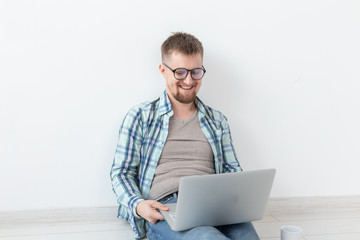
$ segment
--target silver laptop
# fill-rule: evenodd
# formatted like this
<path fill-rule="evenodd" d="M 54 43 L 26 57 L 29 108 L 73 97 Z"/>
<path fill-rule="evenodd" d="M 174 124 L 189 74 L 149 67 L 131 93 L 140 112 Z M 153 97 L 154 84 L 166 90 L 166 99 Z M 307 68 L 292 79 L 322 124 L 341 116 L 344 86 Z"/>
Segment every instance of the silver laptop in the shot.
<path fill-rule="evenodd" d="M 168 211 L 160 211 L 171 228 L 176 231 L 181 231 L 193 228 L 199 226 L 218 226 L 260 220 L 264 217 L 276 170 L 274 169 L 264 169 L 266 170 L 247 171 L 232 173 L 217 174 L 185 177 L 181 178 L 179 188 L 179 194 L 177 203 L 169 204 L 165 204 L 171 209 Z"/>

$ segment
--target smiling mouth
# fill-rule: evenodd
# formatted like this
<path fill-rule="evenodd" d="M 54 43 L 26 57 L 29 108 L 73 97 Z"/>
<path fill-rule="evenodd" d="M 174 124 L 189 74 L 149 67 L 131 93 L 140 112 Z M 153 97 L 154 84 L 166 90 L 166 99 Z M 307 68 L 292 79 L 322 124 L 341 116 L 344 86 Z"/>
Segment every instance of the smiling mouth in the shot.
<path fill-rule="evenodd" d="M 182 86 L 179 85 L 180 88 L 185 90 L 189 90 L 193 88 L 193 86 L 188 87 Z"/>

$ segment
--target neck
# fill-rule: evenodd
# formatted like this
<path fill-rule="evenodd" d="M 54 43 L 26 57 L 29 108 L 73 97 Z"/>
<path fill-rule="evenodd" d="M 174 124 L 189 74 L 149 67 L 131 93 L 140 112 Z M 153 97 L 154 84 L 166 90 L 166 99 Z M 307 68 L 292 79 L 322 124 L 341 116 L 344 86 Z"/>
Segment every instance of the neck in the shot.
<path fill-rule="evenodd" d="M 195 102 L 189 103 L 189 104 L 178 102 L 177 100 L 169 98 L 172 105 L 173 111 L 175 116 L 180 119 L 185 121 L 186 120 L 190 119 L 192 117 L 196 110 Z"/>

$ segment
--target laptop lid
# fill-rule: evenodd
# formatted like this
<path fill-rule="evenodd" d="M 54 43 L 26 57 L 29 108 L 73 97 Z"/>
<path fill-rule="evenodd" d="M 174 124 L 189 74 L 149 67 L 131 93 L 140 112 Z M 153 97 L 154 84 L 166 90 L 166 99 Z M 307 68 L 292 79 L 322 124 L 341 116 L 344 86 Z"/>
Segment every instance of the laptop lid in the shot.
<path fill-rule="evenodd" d="M 166 220 L 174 231 L 180 231 L 199 226 L 217 226 L 259 220 L 263 218 L 266 210 L 267 203 L 271 190 L 276 170 L 274 169 L 264 169 L 266 170 L 247 171 L 241 172 L 184 177 L 180 180 L 178 200 L 176 206 L 170 207 L 176 210 L 176 215 L 175 222 L 169 218 L 168 214 L 163 214 Z"/>

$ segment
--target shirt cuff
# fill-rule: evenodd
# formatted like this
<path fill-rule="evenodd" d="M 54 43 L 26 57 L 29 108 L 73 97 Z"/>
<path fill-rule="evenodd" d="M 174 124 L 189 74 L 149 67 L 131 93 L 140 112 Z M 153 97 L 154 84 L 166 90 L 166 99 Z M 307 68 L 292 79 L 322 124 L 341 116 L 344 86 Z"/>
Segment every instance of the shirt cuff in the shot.
<path fill-rule="evenodd" d="M 128 206 L 134 216 L 134 217 L 139 218 L 141 218 L 141 216 L 139 216 L 136 212 L 136 208 L 138 204 L 142 201 L 144 201 L 144 200 L 141 196 L 137 195 L 134 195 L 136 196 L 131 197 L 129 203 L 129 205 Z"/>

